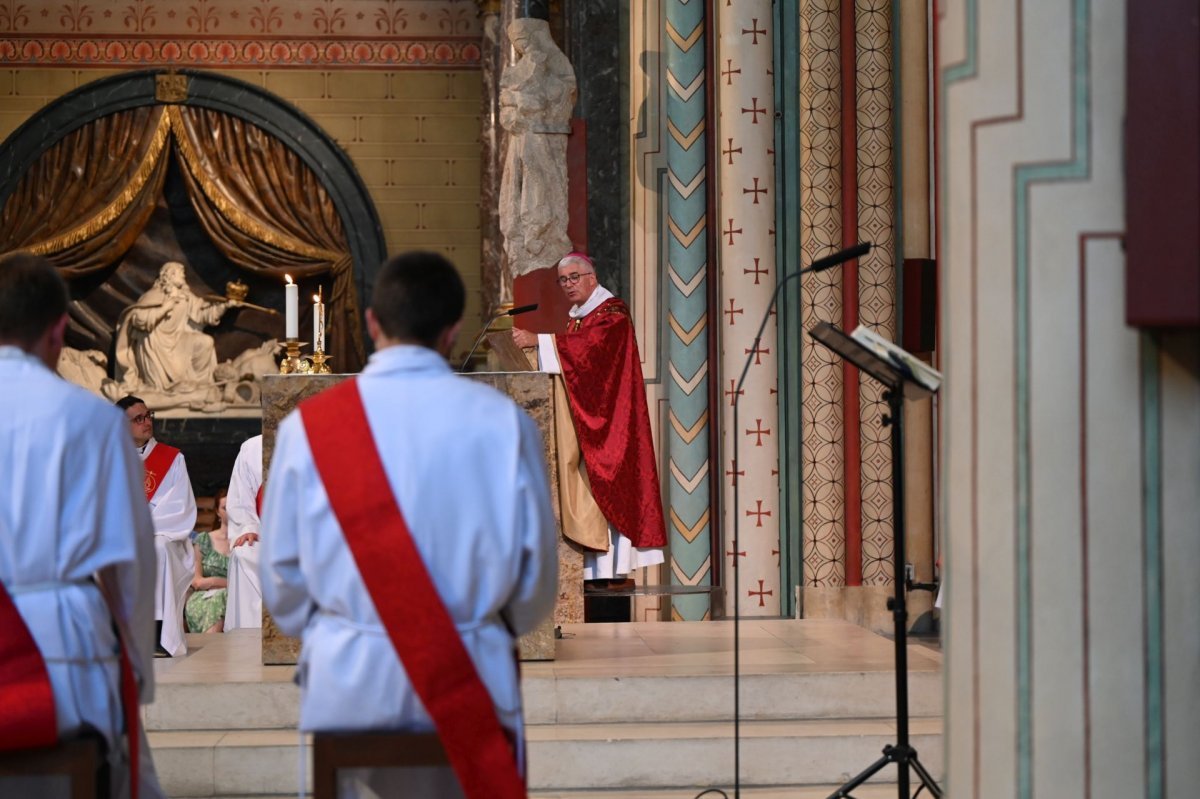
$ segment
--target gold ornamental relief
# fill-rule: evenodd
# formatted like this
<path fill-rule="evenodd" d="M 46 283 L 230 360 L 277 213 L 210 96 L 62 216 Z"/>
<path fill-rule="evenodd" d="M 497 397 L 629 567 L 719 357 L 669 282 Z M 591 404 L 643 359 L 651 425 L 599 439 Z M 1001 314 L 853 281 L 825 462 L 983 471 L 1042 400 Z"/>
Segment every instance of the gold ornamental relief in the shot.
<path fill-rule="evenodd" d="M 155 97 L 158 102 L 163 103 L 175 104 L 185 102 L 188 96 L 188 76 L 172 72 L 156 75 Z"/>

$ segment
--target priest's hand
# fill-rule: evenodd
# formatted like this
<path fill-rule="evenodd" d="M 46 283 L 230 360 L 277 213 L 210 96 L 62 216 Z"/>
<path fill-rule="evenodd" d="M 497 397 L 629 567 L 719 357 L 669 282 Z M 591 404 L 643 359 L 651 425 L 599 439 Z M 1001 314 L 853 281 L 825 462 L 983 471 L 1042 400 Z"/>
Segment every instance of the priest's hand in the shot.
<path fill-rule="evenodd" d="M 536 347 L 538 344 L 537 334 L 518 328 L 513 328 L 512 334 L 514 342 L 518 347 L 523 349 L 527 348 Z"/>
<path fill-rule="evenodd" d="M 258 541 L 259 537 L 258 533 L 250 532 L 251 533 L 246 533 L 238 537 L 234 542 L 233 547 L 236 548 L 244 544 L 248 544 L 252 545 Z"/>

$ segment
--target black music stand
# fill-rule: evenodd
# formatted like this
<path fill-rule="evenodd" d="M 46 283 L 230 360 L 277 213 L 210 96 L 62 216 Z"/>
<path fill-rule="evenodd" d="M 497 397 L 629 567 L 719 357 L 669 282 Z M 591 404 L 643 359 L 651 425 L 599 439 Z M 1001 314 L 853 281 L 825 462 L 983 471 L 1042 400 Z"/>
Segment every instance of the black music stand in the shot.
<path fill-rule="evenodd" d="M 913 769 L 932 796 L 940 799 L 942 792 L 933 778 L 920 762 L 916 751 L 909 743 L 909 713 L 908 706 L 906 604 L 904 579 L 906 558 L 905 549 L 903 455 L 903 399 L 918 399 L 933 393 L 917 380 L 909 367 L 901 361 L 882 357 L 828 322 L 821 322 L 809 331 L 810 337 L 851 363 L 883 385 L 889 410 L 882 418 L 883 425 L 891 427 L 894 543 L 894 596 L 887 601 L 893 616 L 895 649 L 897 742 L 884 747 L 883 756 L 839 788 L 829 799 L 853 799 L 851 792 L 892 762 L 898 765 L 898 797 L 909 799 L 909 768 Z"/>

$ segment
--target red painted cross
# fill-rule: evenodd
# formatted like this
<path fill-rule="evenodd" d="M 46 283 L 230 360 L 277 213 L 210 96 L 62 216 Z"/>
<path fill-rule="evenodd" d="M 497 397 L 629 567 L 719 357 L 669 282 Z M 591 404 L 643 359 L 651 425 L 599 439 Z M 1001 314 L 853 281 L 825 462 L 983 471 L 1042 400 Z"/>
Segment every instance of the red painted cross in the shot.
<path fill-rule="evenodd" d="M 774 148 L 770 147 L 767 150 L 767 154 L 771 157 L 773 166 L 775 162 L 775 152 Z"/>
<path fill-rule="evenodd" d="M 756 527 L 762 527 L 762 516 L 772 516 L 771 511 L 761 511 L 762 499 L 756 500 L 757 506 L 757 510 L 753 511 L 749 510 L 745 511 L 746 516 L 756 516 Z"/>
<path fill-rule="evenodd" d="M 734 556 L 735 554 L 732 550 L 726 552 L 728 558 L 732 558 L 732 567 L 737 568 L 738 564 L 737 560 Z M 735 556 L 740 557 L 745 557 L 748 553 L 745 551 L 738 551 Z"/>
<path fill-rule="evenodd" d="M 743 114 L 748 113 L 752 113 L 752 124 L 757 125 L 758 123 L 757 114 L 761 113 L 765 114 L 767 109 L 758 107 L 757 102 L 757 97 L 752 97 L 752 107 L 748 108 L 742 106 L 741 111 Z"/>
<path fill-rule="evenodd" d="M 734 243 L 734 235 L 744 233 L 742 228 L 733 229 L 733 225 L 734 221 L 731 217 L 728 221 L 728 226 L 726 230 L 721 233 L 729 237 L 728 243 L 731 247 Z"/>
<path fill-rule="evenodd" d="M 765 194 L 769 191 L 764 188 L 759 188 L 759 177 L 754 177 L 753 180 L 754 183 L 753 188 L 743 188 L 743 194 L 753 194 L 753 204 L 758 205 L 760 202 L 759 194 Z"/>
<path fill-rule="evenodd" d="M 754 269 L 743 269 L 743 274 L 754 274 L 754 279 L 755 285 L 759 285 L 759 276 L 767 274 L 768 270 L 764 268 L 760 268 L 759 265 L 760 259 L 756 256 L 754 259 Z"/>
<path fill-rule="evenodd" d="M 732 60 L 727 58 L 727 68 L 721 71 L 721 75 L 727 77 L 727 85 L 732 85 L 732 76 L 735 74 L 741 74 L 742 70 L 732 68 Z"/>
<path fill-rule="evenodd" d="M 753 35 L 753 39 L 752 44 L 757 45 L 758 43 L 758 36 L 761 35 L 765 36 L 767 32 L 765 29 L 758 29 L 758 18 L 752 18 L 752 29 L 742 29 L 742 34 L 745 35 L 749 34 Z"/>
<path fill-rule="evenodd" d="M 729 301 L 730 307 L 722 312 L 729 315 L 729 325 L 732 326 L 735 324 L 735 314 L 744 314 L 744 310 L 740 308 L 735 308 L 734 303 L 734 299 L 730 297 Z"/>
<path fill-rule="evenodd" d="M 745 395 L 745 389 L 735 389 L 736 381 L 731 378 L 730 381 L 730 389 L 724 392 L 725 396 L 729 397 L 731 408 L 734 404 L 735 396 Z"/>
<path fill-rule="evenodd" d="M 736 485 L 738 476 L 745 476 L 745 470 L 736 470 L 736 462 L 731 461 L 731 468 L 725 472 L 725 475 L 732 477 L 731 483 Z"/>
<path fill-rule="evenodd" d="M 765 607 L 764 595 L 769 595 L 773 596 L 773 590 L 764 590 L 764 580 L 758 580 L 759 586 L 759 591 L 748 591 L 748 596 L 757 596 L 759 599 L 759 607 Z"/>
<path fill-rule="evenodd" d="M 744 432 L 748 435 L 756 435 L 756 447 L 762 447 L 762 436 L 771 434 L 770 428 L 763 428 L 761 424 L 762 420 L 763 419 L 759 418 L 756 421 L 756 429 L 752 430 L 748 429 Z"/>
<path fill-rule="evenodd" d="M 744 354 L 750 355 L 749 354 L 753 353 L 755 358 L 755 365 L 760 365 L 761 361 L 761 355 L 766 354 L 770 354 L 770 348 L 760 348 L 756 345 L 744 350 Z"/>
<path fill-rule="evenodd" d="M 770 553 L 776 556 L 777 564 L 778 566 L 780 559 L 780 550 L 778 549 L 773 549 Z"/>
<path fill-rule="evenodd" d="M 735 153 L 740 154 L 743 152 L 743 148 L 739 147 L 737 148 L 733 148 L 733 138 L 728 138 L 728 147 L 722 151 L 722 155 L 726 155 L 728 159 L 727 162 L 728 166 L 733 164 L 733 156 Z"/>

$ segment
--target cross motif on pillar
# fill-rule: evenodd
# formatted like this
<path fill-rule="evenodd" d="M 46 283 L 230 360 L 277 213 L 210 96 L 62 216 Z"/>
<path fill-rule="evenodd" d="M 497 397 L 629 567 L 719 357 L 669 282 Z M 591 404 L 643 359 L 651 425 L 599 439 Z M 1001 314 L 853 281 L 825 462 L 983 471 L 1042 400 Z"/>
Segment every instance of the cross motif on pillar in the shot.
<path fill-rule="evenodd" d="M 767 32 L 765 29 L 758 29 L 758 18 L 752 18 L 752 29 L 742 29 L 741 31 L 743 35 L 753 35 L 752 45 L 758 45 L 758 36 L 761 35 L 765 36 Z"/>
<path fill-rule="evenodd" d="M 768 147 L 766 152 L 770 156 L 772 160 L 772 164 L 776 163 L 775 162 L 775 149 L 772 147 Z"/>
<path fill-rule="evenodd" d="M 779 566 L 780 558 L 781 553 L 779 549 L 773 549 L 770 553 L 776 556 L 777 564 Z"/>
<path fill-rule="evenodd" d="M 753 194 L 753 204 L 758 205 L 760 202 L 759 194 L 766 194 L 768 190 L 764 188 L 759 188 L 759 177 L 753 177 L 753 188 L 743 188 L 743 194 Z"/>
<path fill-rule="evenodd" d="M 737 470 L 735 461 L 731 461 L 731 468 L 725 471 L 725 475 L 732 477 L 731 483 L 736 484 L 739 476 L 745 476 L 745 470 Z"/>
<path fill-rule="evenodd" d="M 773 595 L 773 590 L 764 590 L 764 580 L 760 579 L 758 581 L 759 587 L 759 591 L 748 591 L 748 596 L 757 596 L 759 599 L 759 607 L 765 607 L 764 595 Z"/>
<path fill-rule="evenodd" d="M 741 111 L 743 114 L 748 113 L 752 113 L 752 124 L 757 125 L 758 121 L 757 114 L 761 113 L 765 114 L 767 109 L 758 107 L 757 103 L 758 97 L 752 97 L 752 107 L 748 108 L 742 106 Z"/>
<path fill-rule="evenodd" d="M 729 237 L 727 244 L 731 246 L 734 244 L 734 235 L 744 233 L 742 228 L 733 229 L 733 225 L 734 221 L 731 217 L 728 221 L 728 228 L 721 233 Z"/>
<path fill-rule="evenodd" d="M 753 352 L 755 360 L 755 365 L 761 365 L 761 355 L 766 354 L 770 354 L 770 348 L 760 348 L 756 342 L 752 348 L 744 349 L 744 354 L 750 355 Z"/>
<path fill-rule="evenodd" d="M 735 74 L 741 74 L 742 70 L 740 68 L 736 69 L 732 68 L 732 60 L 727 58 L 727 68 L 721 71 L 721 75 L 727 78 L 727 85 L 732 85 L 732 76 Z"/>
<path fill-rule="evenodd" d="M 757 509 L 753 511 L 749 510 L 745 511 L 745 516 L 756 516 L 756 527 L 762 528 L 762 516 L 772 516 L 772 511 L 761 511 L 762 500 L 760 499 L 756 500 L 757 506 L 756 504 Z"/>
<path fill-rule="evenodd" d="M 728 324 L 732 327 L 735 323 L 735 314 L 744 314 L 744 310 L 740 308 L 735 308 L 734 299 L 730 297 L 729 302 L 730 308 L 722 311 L 722 312 L 729 315 L 729 320 Z"/>
<path fill-rule="evenodd" d="M 771 431 L 770 428 L 763 428 L 761 424 L 762 420 L 763 419 L 759 418 L 756 421 L 756 429 L 752 430 L 748 429 L 744 432 L 748 435 L 756 435 L 756 447 L 762 447 L 762 435 L 770 435 Z"/>
<path fill-rule="evenodd" d="M 731 378 L 730 381 L 730 389 L 724 392 L 725 396 L 729 397 L 731 407 L 734 405 L 736 396 L 740 396 L 746 394 L 744 389 L 735 389 L 736 381 Z"/>
<path fill-rule="evenodd" d="M 754 274 L 754 281 L 755 285 L 759 285 L 759 276 L 767 274 L 768 270 L 764 268 L 759 268 L 760 258 L 758 257 L 753 258 L 754 264 L 754 269 L 743 269 L 743 274 Z"/>
<path fill-rule="evenodd" d="M 727 556 L 732 559 L 732 567 L 737 569 L 738 565 L 737 557 L 745 557 L 748 553 L 745 551 L 741 551 L 735 552 L 731 550 L 726 552 Z"/>
<path fill-rule="evenodd" d="M 737 148 L 733 148 L 733 138 L 727 138 L 728 143 L 728 147 L 722 150 L 722 155 L 727 156 L 727 165 L 733 165 L 733 156 L 735 153 L 740 154 L 743 152 L 743 148 L 739 147 Z"/>

